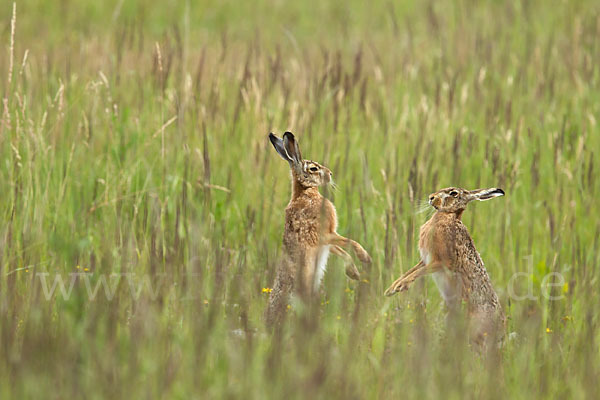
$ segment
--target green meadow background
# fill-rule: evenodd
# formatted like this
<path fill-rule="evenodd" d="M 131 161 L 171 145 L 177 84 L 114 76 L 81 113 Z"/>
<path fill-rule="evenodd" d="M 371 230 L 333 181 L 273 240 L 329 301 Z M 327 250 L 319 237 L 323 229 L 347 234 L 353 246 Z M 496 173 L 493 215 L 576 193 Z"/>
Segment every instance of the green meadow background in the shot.
<path fill-rule="evenodd" d="M 21 0 L 15 5 L 5 0 L 0 9 L 0 398 L 198 398 L 449 398 L 591 398 L 597 394 L 600 359 L 599 283 L 600 189 L 600 4 L 595 1 L 282 1 L 61 1 Z M 428 276 L 405 293 L 386 299 L 382 293 L 394 279 L 418 261 L 417 230 L 430 214 L 421 207 L 430 192 L 452 185 L 468 188 L 502 187 L 507 196 L 471 206 L 463 215 L 509 318 L 510 337 L 499 357 L 481 358 L 467 347 L 463 331 L 447 332 L 443 300 Z M 338 190 L 322 189 L 338 208 L 339 232 L 360 242 L 374 258 L 358 283 L 345 278 L 342 261 L 332 256 L 316 306 L 292 308 L 282 329 L 273 335 L 265 330 L 262 317 L 281 253 L 284 211 L 290 195 L 289 168 L 272 149 L 267 133 L 295 132 L 305 157 L 324 163 L 333 171 Z"/>

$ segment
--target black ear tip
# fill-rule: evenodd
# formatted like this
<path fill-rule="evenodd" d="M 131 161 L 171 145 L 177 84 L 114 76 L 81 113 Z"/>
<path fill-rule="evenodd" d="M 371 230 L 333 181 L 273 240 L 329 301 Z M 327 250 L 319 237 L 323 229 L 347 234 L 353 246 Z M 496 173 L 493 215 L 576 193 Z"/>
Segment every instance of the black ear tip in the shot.
<path fill-rule="evenodd" d="M 505 195 L 505 193 L 503 189 L 498 188 L 494 191 L 497 193 L 502 194 L 500 195 Z"/>
<path fill-rule="evenodd" d="M 283 136 L 288 138 L 289 139 L 294 139 L 294 136 L 292 132 L 288 131 L 286 131 Z"/>
<path fill-rule="evenodd" d="M 275 133 L 270 132 L 269 134 L 269 138 L 272 139 L 277 137 L 273 134 Z"/>

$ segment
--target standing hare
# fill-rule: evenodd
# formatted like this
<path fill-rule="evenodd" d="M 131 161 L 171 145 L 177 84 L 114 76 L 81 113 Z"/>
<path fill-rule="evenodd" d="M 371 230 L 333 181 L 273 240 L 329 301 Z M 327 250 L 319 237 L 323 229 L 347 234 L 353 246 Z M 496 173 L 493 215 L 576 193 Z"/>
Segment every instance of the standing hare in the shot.
<path fill-rule="evenodd" d="M 302 159 L 298 143 L 291 132 L 285 132 L 282 140 L 270 132 L 269 138 L 278 154 L 289 163 L 292 174 L 292 192 L 291 199 L 285 210 L 285 228 L 283 238 L 283 259 L 277 271 L 266 314 L 266 320 L 268 327 L 278 322 L 284 314 L 291 293 L 294 292 L 305 298 L 309 298 L 319 287 L 324 274 L 328 257 L 330 251 L 344 259 L 346 263 L 346 275 L 354 280 L 359 280 L 359 273 L 354 264 L 351 257 L 342 247 L 351 246 L 358 258 L 364 263 L 371 263 L 371 257 L 359 243 L 339 235 L 336 231 L 337 225 L 337 217 L 334 205 L 319 193 L 318 187 L 331 182 L 332 173 L 329 169 L 316 162 Z"/>
<path fill-rule="evenodd" d="M 482 189 L 470 191 L 459 188 L 446 188 L 430 195 L 429 204 L 435 208 L 436 212 L 420 229 L 419 247 L 421 259 L 417 265 L 410 269 L 399 278 L 386 290 L 385 295 L 390 296 L 407 289 L 418 278 L 427 274 L 432 274 L 439 290 L 450 310 L 456 310 L 463 299 L 467 303 L 470 338 L 475 345 L 487 347 L 488 340 L 502 340 L 504 331 L 505 316 L 497 295 L 493 288 L 488 274 L 465 225 L 461 222 L 461 217 L 468 203 L 474 200 L 481 201 L 504 195 L 504 191 L 498 188 Z"/>

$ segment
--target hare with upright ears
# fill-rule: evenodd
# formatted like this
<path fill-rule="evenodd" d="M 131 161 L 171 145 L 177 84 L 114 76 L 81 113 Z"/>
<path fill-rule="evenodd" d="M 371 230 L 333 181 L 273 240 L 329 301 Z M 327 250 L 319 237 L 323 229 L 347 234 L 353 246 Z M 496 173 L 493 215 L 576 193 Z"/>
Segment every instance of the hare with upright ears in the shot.
<path fill-rule="evenodd" d="M 298 143 L 291 132 L 285 132 L 282 139 L 270 133 L 269 138 L 278 154 L 289 163 L 292 175 L 292 190 L 291 199 L 285 210 L 285 226 L 283 238 L 283 259 L 277 271 L 274 285 L 272 289 L 266 314 L 266 321 L 269 326 L 279 322 L 285 310 L 291 293 L 296 293 L 305 298 L 309 298 L 319 287 L 324 274 L 328 257 L 330 251 L 344 259 L 346 263 L 346 275 L 354 280 L 359 280 L 359 273 L 354 264 L 351 256 L 341 247 L 351 247 L 359 259 L 366 264 L 371 262 L 370 256 L 360 244 L 337 233 L 337 217 L 334 205 L 319 193 L 318 187 L 331 182 L 332 174 L 330 170 L 319 163 L 302 158 Z"/>
<path fill-rule="evenodd" d="M 427 274 L 432 274 L 438 288 L 450 310 L 456 309 L 463 299 L 467 304 L 469 320 L 470 338 L 475 345 L 486 345 L 491 339 L 501 340 L 504 334 L 505 316 L 482 260 L 461 218 L 468 203 L 474 200 L 485 200 L 504 195 L 504 190 L 495 188 L 468 191 L 464 189 L 451 187 L 439 191 L 430 195 L 428 203 L 436 209 L 433 216 L 421 227 L 419 245 L 421 260 L 399 278 L 386 290 L 385 295 L 390 296 L 398 292 L 405 291 L 418 278 Z"/>

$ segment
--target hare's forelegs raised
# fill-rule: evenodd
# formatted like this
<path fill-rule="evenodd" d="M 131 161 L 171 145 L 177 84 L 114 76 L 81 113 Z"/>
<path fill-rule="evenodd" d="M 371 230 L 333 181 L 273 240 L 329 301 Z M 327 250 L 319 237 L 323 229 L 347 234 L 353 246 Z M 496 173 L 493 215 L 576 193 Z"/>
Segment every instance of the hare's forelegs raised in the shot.
<path fill-rule="evenodd" d="M 359 260 L 364 263 L 371 263 L 372 259 L 364 248 L 357 242 L 351 239 L 342 236 L 335 232 L 333 232 L 325 235 L 325 243 L 329 245 L 335 245 L 343 247 L 351 246 Z"/>
<path fill-rule="evenodd" d="M 417 265 L 410 270 L 400 278 L 398 279 L 386 290 L 385 295 L 390 296 L 398 292 L 408 290 L 409 286 L 418 278 L 424 275 L 430 274 L 442 270 L 443 264 L 438 261 L 434 261 L 426 265 L 421 261 Z"/>
<path fill-rule="evenodd" d="M 354 280 L 360 280 L 360 274 L 353 262 L 352 257 L 344 250 L 340 246 L 336 245 L 332 245 L 331 248 L 332 253 L 333 253 L 345 260 L 346 266 L 345 272 L 348 277 Z"/>
<path fill-rule="evenodd" d="M 407 271 L 394 281 L 392 285 L 385 291 L 385 296 L 390 296 L 396 293 L 397 292 L 392 289 L 395 288 L 399 282 L 400 282 L 409 275 L 418 269 L 424 266 L 424 264 L 422 260 L 421 259 L 418 263 Z"/>

